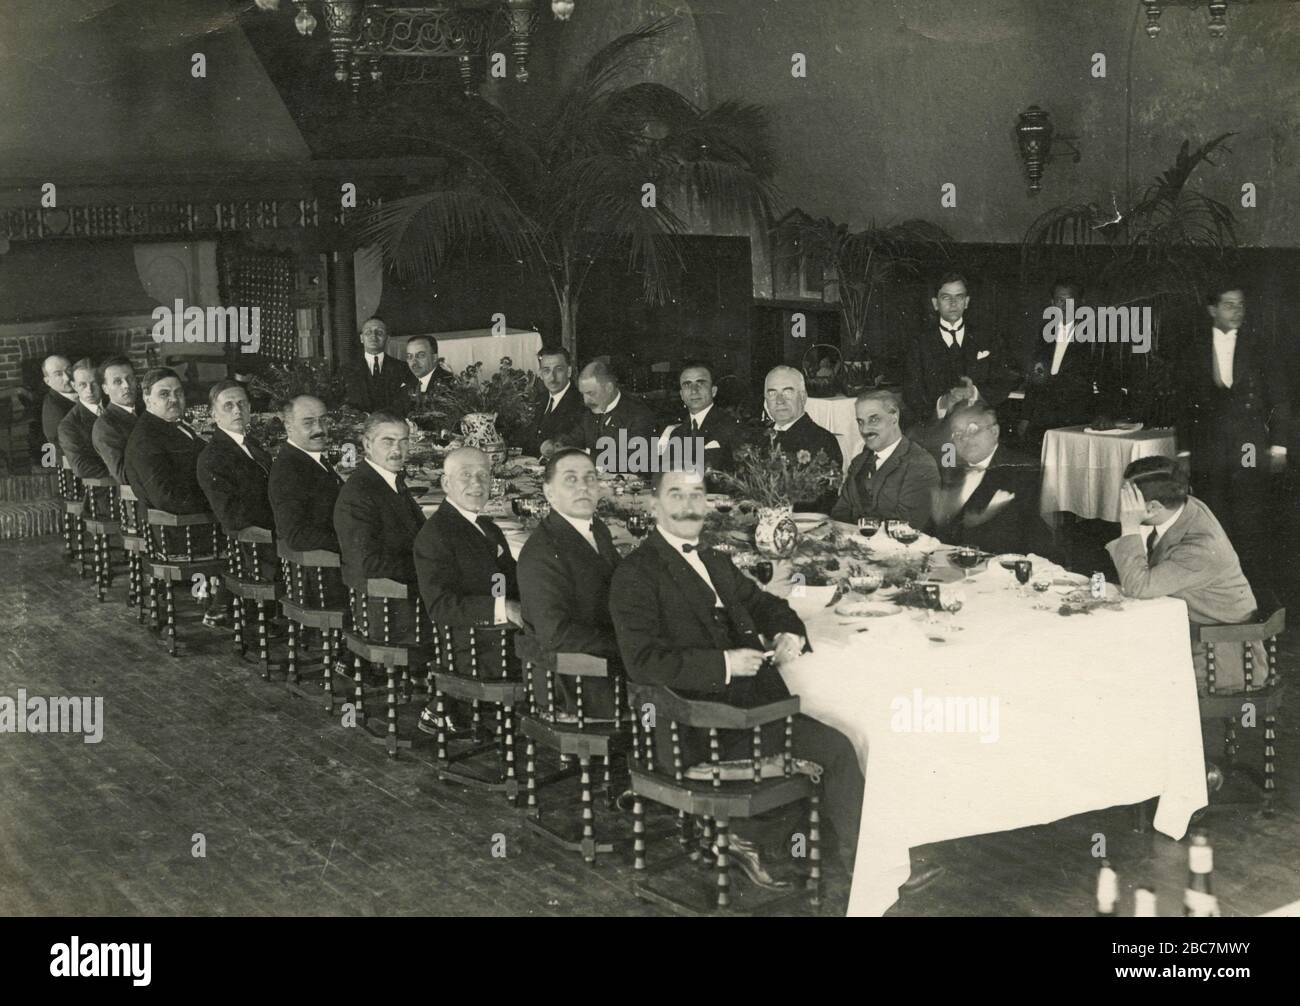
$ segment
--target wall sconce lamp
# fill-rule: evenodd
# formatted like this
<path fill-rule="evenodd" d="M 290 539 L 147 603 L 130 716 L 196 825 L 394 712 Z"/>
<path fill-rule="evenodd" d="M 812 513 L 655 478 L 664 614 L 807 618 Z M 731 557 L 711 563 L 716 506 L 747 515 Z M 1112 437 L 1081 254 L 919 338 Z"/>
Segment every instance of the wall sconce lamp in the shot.
<path fill-rule="evenodd" d="M 1078 137 L 1057 135 L 1047 112 L 1034 104 L 1019 115 L 1015 131 L 1021 159 L 1024 163 L 1031 195 L 1041 191 L 1041 182 L 1044 166 L 1056 157 L 1054 151 L 1055 145 L 1062 145 L 1072 152 L 1074 164 L 1081 160 L 1081 153 L 1076 144 Z"/>

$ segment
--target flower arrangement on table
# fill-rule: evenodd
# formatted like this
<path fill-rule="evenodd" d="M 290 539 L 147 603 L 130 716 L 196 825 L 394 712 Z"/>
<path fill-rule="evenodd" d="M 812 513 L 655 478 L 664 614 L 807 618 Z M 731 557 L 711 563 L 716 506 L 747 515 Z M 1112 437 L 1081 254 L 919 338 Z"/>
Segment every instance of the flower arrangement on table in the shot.
<path fill-rule="evenodd" d="M 297 359 L 284 363 L 272 363 L 262 372 L 254 375 L 250 383 L 253 391 L 266 396 L 273 408 L 279 408 L 281 404 L 299 395 L 310 395 L 319 399 L 329 408 L 337 408 L 343 401 L 346 394 L 345 384 L 341 371 L 332 368 L 326 361 L 319 359 Z"/>
<path fill-rule="evenodd" d="M 760 445 L 747 444 L 736 449 L 733 472 L 710 471 L 710 476 L 740 503 L 751 503 L 759 507 L 778 508 L 817 500 L 841 483 L 841 471 L 821 450 L 814 456 L 804 449 L 790 458 L 779 445 L 771 442 Z"/>
<path fill-rule="evenodd" d="M 482 377 L 482 362 L 475 362 L 450 380 L 431 385 L 427 409 L 411 417 L 422 429 L 448 429 L 457 433 L 464 416 L 477 413 L 495 414 L 497 431 L 506 438 L 528 427 L 533 419 L 538 378 L 536 374 L 514 367 L 510 357 L 502 357 L 497 371 L 489 378 Z"/>

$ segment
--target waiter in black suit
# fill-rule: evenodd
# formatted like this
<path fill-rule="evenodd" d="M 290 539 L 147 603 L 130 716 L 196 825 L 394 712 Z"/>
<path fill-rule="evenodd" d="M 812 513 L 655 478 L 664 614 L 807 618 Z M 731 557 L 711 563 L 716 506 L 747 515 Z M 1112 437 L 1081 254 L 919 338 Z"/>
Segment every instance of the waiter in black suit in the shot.
<path fill-rule="evenodd" d="M 198 456 L 207 444 L 183 419 L 185 401 L 182 383 L 178 375 L 170 368 L 156 368 L 146 373 L 142 382 L 146 411 L 136 422 L 128 439 L 125 456 L 126 481 L 145 506 L 177 514 L 199 514 L 208 512 L 208 503 L 198 482 L 197 471 Z"/>
<path fill-rule="evenodd" d="M 381 319 L 373 316 L 363 324 L 360 336 L 363 353 L 360 360 L 346 364 L 343 371 L 346 403 L 364 412 L 385 411 L 400 416 L 405 414 L 409 368 L 385 352 L 388 341 L 387 327 Z"/>
<path fill-rule="evenodd" d="M 680 461 L 703 457 L 705 469 L 727 471 L 732 467 L 735 449 L 741 439 L 740 425 L 732 416 L 715 407 L 717 388 L 709 365 L 701 361 L 688 361 L 679 373 L 679 391 L 685 411 L 674 423 L 665 428 L 660 438 L 662 452 L 671 449 L 681 452 L 687 439 L 695 442 L 689 459 L 682 453 L 677 454 Z M 678 445 L 675 449 L 668 446 L 674 443 Z"/>
<path fill-rule="evenodd" d="M 1009 388 L 997 347 L 989 336 L 966 321 L 965 314 L 970 301 L 967 280 L 959 273 L 947 273 L 941 277 L 930 304 L 937 313 L 937 324 L 930 324 L 912 340 L 907 350 L 904 379 L 904 400 L 914 422 L 923 424 L 943 416 L 961 401 L 983 400 L 995 406 L 1002 402 Z"/>
<path fill-rule="evenodd" d="M 785 601 L 763 591 L 736 569 L 727 555 L 698 545 L 705 514 L 705 485 L 698 475 L 687 472 L 654 473 L 652 508 L 657 520 L 656 530 L 617 567 L 610 586 L 610 607 L 619 647 L 630 680 L 667 687 L 692 699 L 705 699 L 745 707 L 783 699 L 790 695 L 777 667 L 796 658 L 806 648 L 805 626 Z M 844 735 L 802 714 L 793 721 L 795 754 L 821 764 L 827 813 L 839 839 L 841 854 L 851 866 L 856 849 L 864 785 L 856 751 Z M 742 838 L 733 851 L 751 878 L 770 885 L 754 844 Z M 721 758 L 748 757 L 753 749 L 749 731 L 723 731 Z M 686 766 L 708 758 L 708 744 L 690 730 L 682 741 Z M 784 732 L 783 722 L 764 727 L 765 746 L 775 751 Z M 666 742 L 655 759 L 672 765 L 671 743 L 665 741 L 667 730 L 657 730 L 657 740 Z M 775 651 L 775 665 L 765 662 L 765 650 Z"/>
<path fill-rule="evenodd" d="M 1184 413 L 1179 432 L 1191 454 L 1192 488 L 1219 520 L 1238 553 L 1246 578 L 1258 586 L 1272 582 L 1268 561 L 1270 475 L 1285 469 L 1290 429 L 1290 411 L 1287 384 L 1279 358 L 1258 331 L 1244 327 L 1247 299 L 1241 286 L 1225 280 L 1214 287 L 1206 302 L 1210 325 L 1195 335 L 1182 366 Z"/>
<path fill-rule="evenodd" d="M 327 463 L 324 453 L 328 445 L 327 411 L 323 401 L 308 395 L 301 395 L 287 401 L 281 413 L 287 434 L 287 441 L 272 463 L 268 483 L 268 495 L 273 514 L 277 538 L 294 551 L 324 550 L 339 552 L 339 542 L 333 522 L 334 508 L 343 482 Z"/>
<path fill-rule="evenodd" d="M 470 650 L 468 628 L 478 626 L 522 625 L 515 560 L 503 534 L 493 521 L 480 513 L 489 501 L 492 479 L 490 458 L 480 450 L 466 447 L 451 452 L 445 460 L 441 483 L 446 498 L 420 530 L 414 542 L 414 559 L 423 603 L 436 630 L 452 627 L 453 650 L 460 673 L 466 673 Z M 499 647 L 478 646 L 478 666 L 488 677 L 500 672 Z M 419 727 L 427 732 L 437 733 L 435 711 L 431 704 L 421 715 Z"/>
<path fill-rule="evenodd" d="M 109 401 L 102 409 L 92 429 L 92 445 L 103 461 L 111 477 L 120 484 L 125 482 L 125 451 L 127 440 L 138 418 L 137 385 L 133 365 L 125 356 L 116 356 L 101 363 L 98 373 L 99 382 Z"/>
<path fill-rule="evenodd" d="M 409 430 L 403 418 L 378 410 L 367 418 L 362 437 L 365 457 L 339 491 L 334 508 L 334 525 L 340 549 L 343 581 L 361 594 L 370 578 L 387 578 L 414 588 L 417 580 L 412 550 L 417 533 L 424 522 L 423 512 L 407 488 L 403 471 L 409 451 Z M 390 625 L 391 639 L 399 643 L 414 639 L 414 608 L 409 605 L 394 605 Z M 382 603 L 376 598 L 370 602 L 369 625 L 381 625 Z M 363 617 L 358 606 L 353 617 Z"/>
<path fill-rule="evenodd" d="M 63 419 L 78 401 L 72 382 L 72 367 L 67 358 L 57 354 L 47 357 L 42 364 L 42 377 L 47 389 L 42 405 L 42 429 L 44 443 L 58 445 L 58 428 Z"/>
<path fill-rule="evenodd" d="M 582 423 L 584 406 L 581 394 L 572 382 L 571 358 L 567 348 L 561 347 L 543 347 L 538 353 L 538 372 L 546 399 L 539 399 L 534 410 L 535 424 L 525 447 L 526 451 L 540 455 L 551 453 L 555 446 L 553 440 Z"/>
<path fill-rule="evenodd" d="M 198 480 L 214 514 L 226 532 L 232 534 L 250 527 L 274 530 L 274 520 L 267 491 L 271 457 L 248 433 L 251 415 L 250 402 L 242 383 L 226 379 L 214 384 L 209 393 L 210 408 L 218 428 L 199 456 L 197 467 Z"/>
<path fill-rule="evenodd" d="M 426 412 L 432 408 L 432 399 L 437 386 L 453 380 L 451 373 L 442 367 L 436 339 L 428 335 L 418 335 L 408 339 L 405 348 L 407 367 L 410 372 L 406 378 L 404 414 Z"/>
<path fill-rule="evenodd" d="M 795 464 L 809 464 L 823 453 L 838 477 L 843 468 L 843 452 L 835 435 L 815 422 L 806 412 L 807 394 L 804 374 L 794 368 L 781 365 L 770 370 L 764 381 L 765 410 L 774 423 L 770 434 L 773 443 Z M 828 512 L 836 501 L 839 485 L 837 480 L 817 500 L 795 501 L 795 509 L 801 511 Z"/>
<path fill-rule="evenodd" d="M 596 359 L 583 368 L 578 381 L 578 387 L 587 410 L 580 423 L 561 437 L 562 446 L 575 446 L 592 452 L 598 466 L 608 471 L 622 471 L 642 473 L 651 466 L 649 460 L 655 445 L 655 417 L 647 405 L 635 396 L 621 391 L 617 377 L 604 361 Z M 644 458 L 644 468 L 637 462 Z"/>
<path fill-rule="evenodd" d="M 609 605 L 609 584 L 620 558 L 607 525 L 594 514 L 599 495 L 599 482 L 592 457 L 577 448 L 561 449 L 549 458 L 543 476 L 543 492 L 552 509 L 529 537 L 518 558 L 518 576 L 523 624 L 533 649 L 535 695 L 546 696 L 545 670 L 554 668 L 555 653 L 582 653 L 606 659 L 609 675 L 622 673 Z M 612 691 L 607 680 L 584 680 L 584 714 L 591 719 L 613 717 Z M 576 707 L 566 678 L 556 677 L 555 707 L 571 714 Z"/>
<path fill-rule="evenodd" d="M 58 444 L 78 478 L 106 478 L 110 475 L 107 466 L 95 450 L 92 440 L 94 426 L 102 410 L 99 385 L 95 369 L 88 361 L 75 366 L 73 373 L 73 386 L 78 398 L 77 404 L 65 415 L 58 428 Z"/>
<path fill-rule="evenodd" d="M 1092 346 L 1075 344 L 1073 310 L 1082 304 L 1082 285 L 1072 278 L 1061 278 L 1054 282 L 1051 307 L 1058 313 L 1048 319 L 1036 341 L 1028 376 L 1025 406 L 1025 419 L 1031 437 L 1038 440 L 1044 431 L 1051 428 L 1083 424 L 1092 419 L 1096 409 L 1094 402 L 1094 374 Z"/>
<path fill-rule="evenodd" d="M 947 543 L 971 546 L 993 554 L 1033 552 L 1050 558 L 1052 552 L 1048 527 L 1037 511 L 1042 469 L 1035 459 L 1000 445 L 1000 429 L 994 409 L 982 402 L 957 406 L 950 415 L 951 441 L 961 465 L 940 469 L 943 481 L 935 500 L 936 535 Z"/>

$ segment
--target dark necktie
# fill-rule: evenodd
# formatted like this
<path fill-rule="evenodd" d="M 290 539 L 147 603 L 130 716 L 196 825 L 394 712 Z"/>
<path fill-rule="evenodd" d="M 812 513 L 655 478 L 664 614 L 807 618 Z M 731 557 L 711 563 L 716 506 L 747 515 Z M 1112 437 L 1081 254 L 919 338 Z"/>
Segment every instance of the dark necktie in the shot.
<path fill-rule="evenodd" d="M 873 452 L 868 451 L 866 459 L 862 469 L 862 481 L 865 483 L 871 480 L 876 472 L 876 457 Z"/>
<path fill-rule="evenodd" d="M 1158 533 L 1157 529 L 1152 528 L 1147 537 L 1146 542 L 1146 551 L 1149 558 L 1153 552 L 1156 545 Z"/>
<path fill-rule="evenodd" d="M 593 521 L 590 529 L 596 544 L 598 553 L 609 565 L 614 566 L 618 561 L 618 554 L 612 543 L 612 539 L 608 538 L 608 532 L 602 533 L 605 528 L 598 529 L 595 521 Z"/>
<path fill-rule="evenodd" d="M 251 458 L 264 474 L 269 474 L 269 469 L 268 462 L 269 457 L 263 449 L 250 437 L 245 437 L 245 445 Z"/>
<path fill-rule="evenodd" d="M 548 417 L 553 411 L 555 402 L 554 397 L 548 395 L 548 401 L 542 417 L 544 419 Z"/>
<path fill-rule="evenodd" d="M 378 356 L 375 356 L 372 361 L 372 376 L 376 378 L 380 377 L 380 360 Z"/>
<path fill-rule="evenodd" d="M 948 348 L 952 350 L 960 350 L 961 347 L 958 341 L 958 335 L 962 328 L 950 328 L 947 326 L 941 326 L 945 335 L 951 338 L 951 344 Z"/>
<path fill-rule="evenodd" d="M 399 495 L 402 499 L 408 510 L 414 517 L 417 524 L 422 524 L 424 519 L 423 511 L 408 490 L 404 473 L 398 473 L 395 480 Z"/>
<path fill-rule="evenodd" d="M 691 430 L 692 434 L 697 434 L 699 431 L 699 423 L 693 416 L 690 421 Z"/>

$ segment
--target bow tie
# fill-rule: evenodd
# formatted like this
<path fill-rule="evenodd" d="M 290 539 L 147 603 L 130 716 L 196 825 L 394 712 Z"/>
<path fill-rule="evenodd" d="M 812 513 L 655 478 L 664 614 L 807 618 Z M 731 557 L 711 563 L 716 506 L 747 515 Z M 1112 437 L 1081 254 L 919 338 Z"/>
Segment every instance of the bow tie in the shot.
<path fill-rule="evenodd" d="M 704 551 L 703 547 L 697 544 L 686 543 L 681 546 L 683 553 L 700 552 Z"/>

